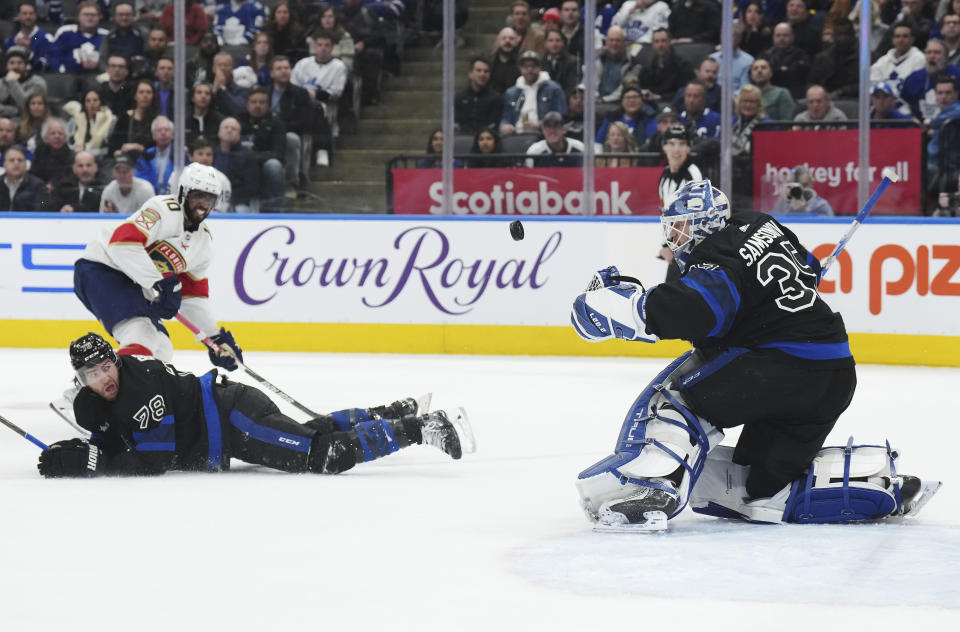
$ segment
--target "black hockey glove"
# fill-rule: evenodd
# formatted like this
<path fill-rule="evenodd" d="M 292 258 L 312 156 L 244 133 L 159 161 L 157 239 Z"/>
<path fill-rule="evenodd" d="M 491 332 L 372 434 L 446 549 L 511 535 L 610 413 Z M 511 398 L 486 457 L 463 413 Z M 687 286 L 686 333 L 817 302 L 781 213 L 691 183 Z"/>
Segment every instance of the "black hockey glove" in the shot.
<path fill-rule="evenodd" d="M 235 357 L 224 351 L 216 353 L 211 349 L 207 349 L 210 360 L 214 365 L 230 371 L 236 370 L 238 367 L 237 361 L 243 362 L 241 349 L 235 341 L 232 334 L 221 327 L 220 333 L 211 337 L 211 340 L 219 346 L 226 345 L 233 353 Z"/>
<path fill-rule="evenodd" d="M 181 293 L 182 285 L 176 275 L 171 275 L 155 283 L 153 287 L 159 294 L 151 304 L 151 315 L 156 319 L 161 320 L 173 318 L 179 311 L 182 299 Z"/>
<path fill-rule="evenodd" d="M 50 448 L 41 453 L 38 464 L 38 469 L 42 476 L 49 478 L 68 477 L 89 477 L 94 476 L 103 469 L 103 463 L 100 451 L 97 446 L 80 439 L 71 439 L 55 442 Z"/>
<path fill-rule="evenodd" d="M 322 88 L 318 88 L 315 95 L 317 100 L 324 103 L 328 103 L 330 99 L 330 93 Z"/>

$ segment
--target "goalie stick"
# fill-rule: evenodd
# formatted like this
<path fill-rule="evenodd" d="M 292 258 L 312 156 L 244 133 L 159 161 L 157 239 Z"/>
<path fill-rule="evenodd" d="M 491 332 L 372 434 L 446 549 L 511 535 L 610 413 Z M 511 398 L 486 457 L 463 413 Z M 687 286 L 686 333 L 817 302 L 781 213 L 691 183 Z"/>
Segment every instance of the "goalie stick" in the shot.
<path fill-rule="evenodd" d="M 891 168 L 887 167 L 882 170 L 883 179 L 862 209 L 858 212 L 849 228 L 842 238 L 838 243 L 831 254 L 821 262 L 821 269 L 817 280 L 818 284 L 824 277 L 829 269 L 835 261 L 837 257 L 845 248 L 848 241 L 856 231 L 872 210 L 876 203 L 883 194 L 891 182 L 899 182 L 899 177 Z"/>
<path fill-rule="evenodd" d="M 0 416 L 0 423 L 1 423 L 45 451 L 50 449 L 50 447 L 32 435 L 23 430 L 13 423 L 1 415 Z"/>
<path fill-rule="evenodd" d="M 218 345 L 208 337 L 202 335 L 198 327 L 180 313 L 174 317 L 195 335 L 197 339 L 215 353 L 228 355 L 234 358 L 240 368 L 263 386 L 287 402 L 313 418 L 321 416 L 302 404 L 241 362 L 231 348 L 227 345 Z"/>

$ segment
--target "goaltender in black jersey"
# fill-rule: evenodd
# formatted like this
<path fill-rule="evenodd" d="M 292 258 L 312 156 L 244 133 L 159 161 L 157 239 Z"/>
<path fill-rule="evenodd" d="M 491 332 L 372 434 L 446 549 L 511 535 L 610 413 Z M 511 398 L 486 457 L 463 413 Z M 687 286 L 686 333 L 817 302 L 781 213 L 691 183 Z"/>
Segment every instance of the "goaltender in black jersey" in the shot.
<path fill-rule="evenodd" d="M 82 386 L 73 403 L 77 423 L 92 434 L 88 440 L 74 439 L 57 442 L 41 454 L 38 468 L 45 477 L 160 474 L 169 470 L 210 471 L 229 470 L 231 458 L 289 472 L 341 473 L 357 464 L 385 456 L 413 444 L 429 444 L 456 459 L 473 450 L 473 436 L 463 410 L 451 420 L 444 411 L 427 412 L 412 398 L 366 409 L 348 409 L 315 418 L 301 424 L 283 414 L 272 400 L 256 388 L 217 377 L 216 369 L 198 377 L 148 356 L 119 356 L 102 337 L 91 332 L 70 344 L 71 361 Z"/>
<path fill-rule="evenodd" d="M 843 320 L 817 294 L 821 263 L 807 251 L 793 232 L 769 215 L 754 213 L 732 215 L 726 196 L 704 179 L 684 184 L 665 205 L 661 219 L 665 237 L 682 276 L 647 289 L 610 267 L 597 273 L 587 290 L 575 299 L 571 319 L 578 334 L 589 342 L 617 338 L 630 341 L 687 340 L 694 346 L 663 370 L 638 397 L 626 415 L 615 453 L 579 474 L 578 483 L 583 508 L 600 530 L 658 530 L 690 503 L 694 511 L 722 517 L 738 517 L 761 522 L 838 522 L 874 519 L 919 510 L 918 495 L 925 489 L 916 477 L 897 476 L 890 446 L 853 446 L 842 449 L 823 448 L 824 441 L 852 399 L 858 380 Z M 743 426 L 735 447 L 719 446 L 725 429 Z"/>

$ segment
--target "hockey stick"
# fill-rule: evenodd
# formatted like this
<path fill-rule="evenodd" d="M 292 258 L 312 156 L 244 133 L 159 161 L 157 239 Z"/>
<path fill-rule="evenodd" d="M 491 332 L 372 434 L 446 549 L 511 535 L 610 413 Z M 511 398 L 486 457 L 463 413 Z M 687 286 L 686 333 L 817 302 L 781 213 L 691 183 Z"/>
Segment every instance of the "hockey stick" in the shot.
<path fill-rule="evenodd" d="M 58 402 L 63 402 L 66 400 L 60 399 L 53 402 L 49 402 L 49 407 L 64 421 L 85 438 L 90 438 L 91 433 L 77 424 L 73 418 L 72 414 L 66 406 L 58 405 Z"/>
<path fill-rule="evenodd" d="M 191 321 L 181 314 L 177 314 L 175 318 L 196 336 L 198 340 L 202 342 L 211 350 L 215 353 L 224 353 L 234 358 L 238 365 L 242 369 L 255 380 L 266 388 L 287 402 L 313 418 L 321 416 L 305 406 L 264 378 L 241 362 L 232 349 L 227 345 L 218 345 L 208 337 L 202 336 L 200 330 Z"/>
<path fill-rule="evenodd" d="M 821 262 L 821 269 L 817 281 L 822 280 L 828 270 L 835 261 L 838 255 L 844 250 L 847 243 L 854 233 L 869 214 L 878 200 L 883 194 L 891 182 L 898 182 L 900 177 L 890 168 L 888 167 L 883 169 L 882 174 L 883 178 L 877 188 L 868 200 L 864 207 L 859 211 L 849 228 L 830 255 Z"/>
<path fill-rule="evenodd" d="M 50 449 L 50 447 L 35 437 L 20 428 L 2 416 L 0 414 L 0 423 L 1 423 L 28 440 L 45 451 Z"/>

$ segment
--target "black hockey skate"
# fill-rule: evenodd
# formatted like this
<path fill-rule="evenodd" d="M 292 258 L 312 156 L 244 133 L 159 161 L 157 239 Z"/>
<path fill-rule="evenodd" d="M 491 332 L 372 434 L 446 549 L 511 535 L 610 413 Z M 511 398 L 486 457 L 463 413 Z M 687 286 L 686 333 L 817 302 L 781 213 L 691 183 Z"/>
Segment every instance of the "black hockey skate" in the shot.
<path fill-rule="evenodd" d="M 419 420 L 422 439 L 422 444 L 436 447 L 456 460 L 461 458 L 463 453 L 470 453 L 474 451 L 475 447 L 472 430 L 465 412 L 463 408 L 459 408 L 456 417 L 451 421 L 446 412 L 441 410 L 422 416 Z"/>
<path fill-rule="evenodd" d="M 594 530 L 601 532 L 629 532 L 662 531 L 667 529 L 667 519 L 675 513 L 679 505 L 678 494 L 650 487 L 640 487 L 634 494 L 626 498 L 613 500 L 601 505 Z M 670 486 L 670 482 L 658 478 L 657 482 Z"/>

